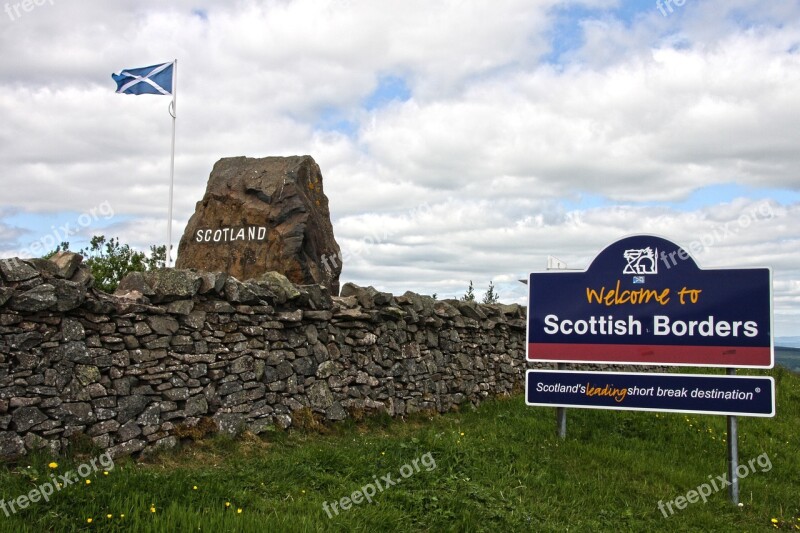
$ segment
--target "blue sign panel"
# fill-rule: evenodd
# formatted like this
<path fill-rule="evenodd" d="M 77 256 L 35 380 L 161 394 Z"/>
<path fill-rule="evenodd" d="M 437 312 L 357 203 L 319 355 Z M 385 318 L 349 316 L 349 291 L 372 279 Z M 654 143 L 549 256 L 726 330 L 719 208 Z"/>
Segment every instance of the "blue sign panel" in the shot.
<path fill-rule="evenodd" d="M 526 374 L 526 404 L 533 406 L 566 407 L 624 410 L 656 411 L 763 417 L 772 417 L 775 413 L 775 398 L 774 379 L 769 377 L 644 373 L 624 373 L 542 370 L 528 370 Z"/>
<path fill-rule="evenodd" d="M 637 235 L 612 243 L 596 257 L 587 270 L 582 272 L 558 270 L 529 274 L 528 361 L 587 362 L 769 368 L 773 367 L 772 304 L 771 270 L 767 268 L 730 269 L 700 269 L 685 250 L 664 238 L 648 235 Z"/>

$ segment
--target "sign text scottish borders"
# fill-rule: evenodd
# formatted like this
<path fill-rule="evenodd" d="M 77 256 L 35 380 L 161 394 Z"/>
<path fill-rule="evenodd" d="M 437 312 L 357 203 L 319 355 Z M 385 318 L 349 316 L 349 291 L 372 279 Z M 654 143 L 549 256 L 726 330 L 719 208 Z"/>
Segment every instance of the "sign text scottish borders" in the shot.
<path fill-rule="evenodd" d="M 553 271 L 531 274 L 529 279 L 528 360 L 543 361 L 624 363 L 647 365 L 679 365 L 768 368 L 773 367 L 771 271 L 767 268 L 729 269 L 700 269 L 686 251 L 666 239 L 648 235 L 637 235 L 615 242 L 600 253 L 585 272 Z"/>

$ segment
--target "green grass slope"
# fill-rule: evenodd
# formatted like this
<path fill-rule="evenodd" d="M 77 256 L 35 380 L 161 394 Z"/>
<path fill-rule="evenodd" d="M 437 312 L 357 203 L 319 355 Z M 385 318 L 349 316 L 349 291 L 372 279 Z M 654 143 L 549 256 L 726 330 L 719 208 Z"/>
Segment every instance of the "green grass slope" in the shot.
<path fill-rule="evenodd" d="M 59 491 L 48 502 L 40 501 L 7 516 L 0 510 L 0 531 L 247 531 L 751 531 L 800 530 L 800 377 L 780 367 L 772 371 L 778 387 L 777 417 L 769 419 L 739 418 L 741 463 L 762 457 L 741 481 L 741 507 L 730 504 L 725 488 L 665 518 L 658 503 L 671 501 L 726 473 L 725 417 L 570 409 L 567 440 L 556 439 L 554 409 L 526 407 L 522 395 L 484 403 L 479 409 L 429 418 L 417 417 L 405 421 L 379 417 L 337 425 L 324 431 L 271 432 L 263 438 L 246 437 L 237 441 L 215 438 L 161 454 L 145 463 L 120 460 L 106 476 L 101 470 Z M 0 491 L 5 502 L 27 493 L 57 473 L 62 475 L 97 455 L 90 452 L 57 459 L 58 468 L 49 468 L 50 457 L 33 457 L 20 464 L 0 467 Z M 368 502 L 354 493 L 362 490 L 373 495 Z"/>

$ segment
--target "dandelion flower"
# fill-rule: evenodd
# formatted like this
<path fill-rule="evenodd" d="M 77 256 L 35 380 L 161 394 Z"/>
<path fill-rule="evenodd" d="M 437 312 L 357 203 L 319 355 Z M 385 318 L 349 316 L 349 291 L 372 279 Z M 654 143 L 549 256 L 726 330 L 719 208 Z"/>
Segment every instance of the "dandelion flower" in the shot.
<path fill-rule="evenodd" d="M 465 436 L 465 434 L 466 433 L 462 432 L 460 434 L 461 437 Z"/>
<path fill-rule="evenodd" d="M 113 515 L 111 514 L 107 514 L 107 518 L 109 519 L 113 518 Z"/>
<path fill-rule="evenodd" d="M 103 475 L 108 476 L 109 474 L 109 472 L 107 471 L 103 471 Z"/>
<path fill-rule="evenodd" d="M 86 479 L 85 483 L 87 484 L 85 485 L 89 485 L 91 484 L 91 480 L 87 479 Z"/>
<path fill-rule="evenodd" d="M 242 512 L 242 508 L 237 508 L 237 514 L 241 514 Z"/>
<path fill-rule="evenodd" d="M 226 508 L 230 507 L 231 503 L 229 502 L 225 502 L 225 506 Z"/>
<path fill-rule="evenodd" d="M 49 468 L 54 469 L 58 468 L 58 464 L 56 462 L 52 462 L 48 464 L 48 466 Z"/>
<path fill-rule="evenodd" d="M 198 486 L 194 485 L 193 488 L 193 490 L 198 490 Z"/>
<path fill-rule="evenodd" d="M 120 514 L 120 518 L 123 519 L 125 518 L 125 514 Z"/>
<path fill-rule="evenodd" d="M 156 507 L 153 505 L 151 505 L 150 510 L 151 513 L 155 513 L 156 511 Z"/>
<path fill-rule="evenodd" d="M 91 518 L 87 518 L 87 523 L 91 524 L 93 521 L 93 519 Z"/>
<path fill-rule="evenodd" d="M 773 524 L 777 524 L 778 522 L 779 521 L 775 518 L 772 518 L 771 521 Z"/>

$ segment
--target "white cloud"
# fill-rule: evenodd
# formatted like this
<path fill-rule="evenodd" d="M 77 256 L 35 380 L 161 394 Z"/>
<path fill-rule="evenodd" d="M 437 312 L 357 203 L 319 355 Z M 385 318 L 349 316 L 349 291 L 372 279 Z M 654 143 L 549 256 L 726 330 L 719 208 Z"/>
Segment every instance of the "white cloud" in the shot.
<path fill-rule="evenodd" d="M 794 318 L 798 313 L 800 206 L 780 191 L 800 190 L 800 159 L 795 132 L 800 116 L 800 7 L 791 2 L 692 0 L 667 17 L 636 2 L 482 1 L 273 0 L 141 2 L 92 0 L 40 6 L 13 21 L 0 11 L 0 173 L 4 190 L 0 206 L 0 255 L 20 248 L 52 224 L 19 223 L 18 213 L 67 221 L 107 200 L 117 216 L 101 229 L 143 249 L 164 241 L 171 131 L 166 98 L 114 95 L 110 72 L 179 58 L 174 244 L 203 192 L 212 164 L 221 157 L 312 154 L 322 168 L 338 241 L 348 256 L 342 278 L 403 293 L 406 289 L 460 296 L 471 278 L 480 294 L 492 279 L 504 299 L 524 300 L 525 290 L 516 280 L 544 266 L 549 253 L 582 268 L 608 243 L 630 233 L 658 233 L 687 246 L 698 238 L 715 239 L 696 256 L 701 266 L 770 264 L 775 269 L 776 319 L 782 331 L 799 334 Z M 583 35 L 554 62 L 546 63 L 556 20 L 576 4 L 595 9 L 572 25 Z M 403 79 L 411 98 L 369 110 L 363 105 L 385 75 Z M 774 216 L 753 218 L 753 224 L 721 239 L 712 236 L 737 225 L 742 214 L 769 207 Z M 750 192 L 737 199 L 718 195 L 712 186 L 728 184 Z M 326 115 L 349 121 L 349 131 L 321 130 Z M 615 8 L 639 10 L 626 21 L 615 18 Z"/>

